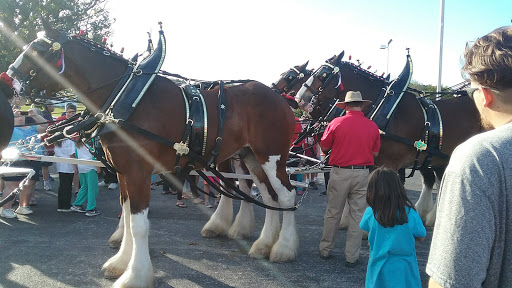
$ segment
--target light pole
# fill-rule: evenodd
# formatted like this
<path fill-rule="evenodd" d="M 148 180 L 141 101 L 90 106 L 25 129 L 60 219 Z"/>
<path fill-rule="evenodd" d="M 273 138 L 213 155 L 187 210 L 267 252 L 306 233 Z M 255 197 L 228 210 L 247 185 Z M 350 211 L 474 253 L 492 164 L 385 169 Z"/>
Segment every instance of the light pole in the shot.
<path fill-rule="evenodd" d="M 389 66 L 389 46 L 392 41 L 392 39 L 390 39 L 387 44 L 388 45 L 381 45 L 380 49 L 387 49 L 387 63 L 386 74 L 388 74 Z"/>

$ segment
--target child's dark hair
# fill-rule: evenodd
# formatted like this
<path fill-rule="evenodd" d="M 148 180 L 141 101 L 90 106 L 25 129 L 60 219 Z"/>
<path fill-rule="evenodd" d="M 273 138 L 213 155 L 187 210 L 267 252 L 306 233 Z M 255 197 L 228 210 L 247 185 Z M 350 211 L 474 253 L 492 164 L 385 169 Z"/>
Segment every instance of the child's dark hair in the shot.
<path fill-rule="evenodd" d="M 393 227 L 396 225 L 401 225 L 408 222 L 406 207 L 409 207 L 415 210 L 414 206 L 408 198 L 404 187 L 400 181 L 398 174 L 393 170 L 386 167 L 379 167 L 370 175 L 366 199 L 368 204 L 373 210 L 374 216 L 378 223 L 384 227 Z"/>

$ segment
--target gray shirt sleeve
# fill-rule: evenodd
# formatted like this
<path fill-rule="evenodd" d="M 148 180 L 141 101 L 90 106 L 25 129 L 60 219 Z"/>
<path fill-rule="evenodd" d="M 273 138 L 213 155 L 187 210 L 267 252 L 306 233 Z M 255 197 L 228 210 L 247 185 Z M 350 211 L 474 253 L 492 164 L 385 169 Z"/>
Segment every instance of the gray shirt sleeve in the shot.
<path fill-rule="evenodd" d="M 501 182 L 496 174 L 499 164 L 491 150 L 473 141 L 472 143 L 464 143 L 455 150 L 442 180 L 438 204 L 438 210 L 430 252 L 426 270 L 433 279 L 443 287 L 481 287 L 486 278 L 496 229 L 493 212 L 493 200 L 488 196 L 488 191 L 496 191 Z"/>

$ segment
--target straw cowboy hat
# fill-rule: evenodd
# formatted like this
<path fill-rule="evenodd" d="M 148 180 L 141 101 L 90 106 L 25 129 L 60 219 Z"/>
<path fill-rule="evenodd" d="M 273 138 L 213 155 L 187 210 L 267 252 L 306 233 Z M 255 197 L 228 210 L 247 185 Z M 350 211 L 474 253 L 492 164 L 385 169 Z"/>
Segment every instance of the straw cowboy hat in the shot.
<path fill-rule="evenodd" d="M 336 107 L 343 109 L 345 109 L 346 105 L 346 103 L 355 102 L 362 102 L 363 105 L 362 108 L 368 107 L 367 106 L 372 103 L 371 101 L 367 100 L 363 100 L 362 97 L 361 93 L 358 91 L 348 91 L 345 97 L 345 101 L 343 102 L 338 102 L 336 105 Z"/>

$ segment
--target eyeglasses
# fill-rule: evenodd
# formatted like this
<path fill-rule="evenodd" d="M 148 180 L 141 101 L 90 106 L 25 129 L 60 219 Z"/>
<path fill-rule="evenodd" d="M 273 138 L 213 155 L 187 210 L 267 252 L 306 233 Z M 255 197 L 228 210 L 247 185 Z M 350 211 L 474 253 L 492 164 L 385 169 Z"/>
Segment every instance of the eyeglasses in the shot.
<path fill-rule="evenodd" d="M 474 96 L 474 92 L 480 89 L 484 89 L 483 88 L 491 90 L 497 92 L 499 92 L 499 90 L 495 88 L 485 86 L 481 86 L 479 87 L 470 87 L 465 89 L 466 93 L 467 91 L 468 96 L 474 99 L 473 94 Z"/>
<path fill-rule="evenodd" d="M 467 93 L 470 98 L 474 99 L 473 95 L 475 91 L 479 90 L 482 87 L 470 87 L 466 89 L 465 89 Z"/>

